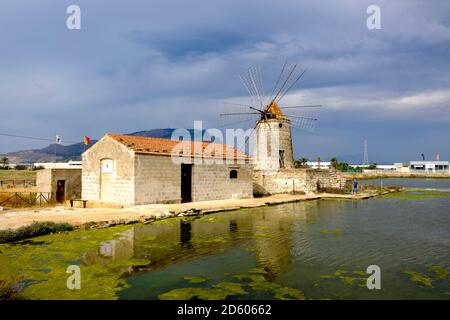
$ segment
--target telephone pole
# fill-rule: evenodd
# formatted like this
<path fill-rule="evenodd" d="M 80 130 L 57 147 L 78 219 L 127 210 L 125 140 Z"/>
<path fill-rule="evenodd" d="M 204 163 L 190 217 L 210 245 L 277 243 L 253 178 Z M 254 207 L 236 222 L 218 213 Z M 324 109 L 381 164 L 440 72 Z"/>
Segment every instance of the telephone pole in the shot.
<path fill-rule="evenodd" d="M 367 140 L 364 140 L 364 156 L 363 165 L 369 165 L 368 148 Z"/>

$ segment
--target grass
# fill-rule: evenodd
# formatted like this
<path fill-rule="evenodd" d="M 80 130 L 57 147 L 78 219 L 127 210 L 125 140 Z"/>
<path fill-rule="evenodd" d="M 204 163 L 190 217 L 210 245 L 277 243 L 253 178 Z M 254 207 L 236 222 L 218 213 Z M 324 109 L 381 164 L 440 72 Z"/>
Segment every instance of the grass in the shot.
<path fill-rule="evenodd" d="M 446 198 L 450 197 L 450 191 L 429 190 L 413 189 L 408 189 L 398 193 L 394 193 L 385 195 L 385 197 L 394 199 L 403 200 L 419 200 L 423 199 L 442 198 Z"/>
<path fill-rule="evenodd" d="M 73 228 L 70 224 L 66 223 L 40 222 L 35 222 L 30 225 L 19 228 L 15 230 L 0 230 L 0 243 L 4 243 L 17 241 L 34 237 L 73 230 Z"/>
<path fill-rule="evenodd" d="M 26 170 L 0 170 L 0 180 L 20 180 L 22 179 L 31 180 L 36 178 L 36 171 Z"/>

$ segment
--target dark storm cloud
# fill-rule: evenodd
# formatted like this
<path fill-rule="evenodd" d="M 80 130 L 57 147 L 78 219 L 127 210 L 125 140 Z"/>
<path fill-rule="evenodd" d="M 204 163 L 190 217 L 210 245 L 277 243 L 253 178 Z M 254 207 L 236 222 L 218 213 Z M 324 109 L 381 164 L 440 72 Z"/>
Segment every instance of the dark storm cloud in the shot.
<path fill-rule="evenodd" d="M 0 132 L 52 137 L 57 133 L 71 140 L 76 140 L 86 134 L 96 138 L 107 132 L 127 132 L 166 126 L 192 126 L 193 120 L 202 119 L 207 126 L 218 126 L 218 113 L 228 109 L 222 101 L 237 101 L 245 103 L 249 100 L 238 76 L 248 66 L 256 63 L 263 66 L 266 93 L 270 89 L 285 58 L 295 61 L 308 70 L 302 82 L 285 100 L 286 104 L 322 103 L 321 120 L 314 135 L 295 131 L 297 154 L 312 157 L 359 153 L 364 139 L 368 139 L 371 153 L 387 160 L 408 160 L 425 148 L 429 154 L 438 152 L 449 159 L 448 138 L 450 134 L 450 62 L 450 6 L 447 1 L 276 1 L 96 1 L 17 0 L 1 2 L 0 36 L 2 43 L 0 58 L 0 103 L 1 109 Z M 65 28 L 66 7 L 74 2 L 82 9 L 82 31 L 70 31 Z M 366 28 L 366 7 L 371 4 L 379 4 L 382 15 L 382 29 L 371 31 Z M 41 146 L 35 142 L 0 138 L 0 152 Z M 410 143 L 412 135 L 417 143 Z"/>

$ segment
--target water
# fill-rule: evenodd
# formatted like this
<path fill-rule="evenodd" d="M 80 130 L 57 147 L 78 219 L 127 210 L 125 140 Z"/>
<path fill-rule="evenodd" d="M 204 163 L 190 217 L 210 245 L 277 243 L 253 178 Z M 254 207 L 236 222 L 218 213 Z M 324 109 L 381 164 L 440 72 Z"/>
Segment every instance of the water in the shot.
<path fill-rule="evenodd" d="M 402 186 L 406 188 L 431 189 L 442 190 L 446 190 L 446 191 L 450 190 L 450 179 L 442 179 L 420 178 L 409 178 L 411 179 L 403 178 L 387 178 L 385 179 L 379 179 L 361 180 L 361 184 L 370 185 L 381 186 L 379 185 L 388 186 Z"/>
<path fill-rule="evenodd" d="M 325 299 L 449 299 L 450 245 L 450 197 L 446 194 L 441 197 L 402 198 L 384 197 L 360 201 L 340 201 L 328 200 L 303 202 L 214 214 L 198 218 L 180 218 L 165 220 L 155 224 L 116 227 L 104 230 L 74 232 L 67 235 L 54 235 L 41 237 L 29 242 L 0 246 L 0 279 L 15 273 L 21 273 L 22 295 L 27 298 L 138 299 L 178 298 L 199 295 L 204 298 L 253 299 L 290 298 Z M 394 184 L 417 188 L 450 189 L 450 180 L 427 180 L 395 179 Z M 82 289 L 74 292 L 66 288 L 66 267 L 71 264 L 80 265 Z M 370 265 L 378 265 L 381 270 L 381 290 L 367 290 L 365 269 Z M 223 289 L 228 282 L 238 283 L 238 290 Z"/>

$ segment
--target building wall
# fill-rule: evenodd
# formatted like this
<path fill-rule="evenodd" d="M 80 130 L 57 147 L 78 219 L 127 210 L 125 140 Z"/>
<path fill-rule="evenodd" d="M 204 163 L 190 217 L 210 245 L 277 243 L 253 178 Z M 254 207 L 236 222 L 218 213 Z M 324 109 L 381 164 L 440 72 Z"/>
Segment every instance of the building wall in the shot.
<path fill-rule="evenodd" d="M 136 154 L 135 159 L 135 170 L 136 174 L 135 181 L 135 204 L 160 203 L 179 203 L 181 200 L 181 190 L 180 186 L 181 182 L 181 166 L 172 162 L 172 157 L 140 154 Z M 186 162 L 189 160 L 185 160 L 182 162 Z"/>
<path fill-rule="evenodd" d="M 193 186 L 192 193 L 193 201 L 217 200 L 221 199 L 244 198 L 249 198 L 253 197 L 252 166 L 249 162 L 245 164 L 220 164 L 198 165 L 194 164 L 192 176 L 193 178 Z M 237 170 L 237 179 L 230 179 L 230 170 Z"/>
<path fill-rule="evenodd" d="M 81 194 L 82 190 L 81 185 L 81 169 L 43 169 L 37 171 L 36 184 L 37 188 L 39 192 L 49 193 L 53 193 L 53 197 L 55 196 L 57 187 L 57 180 L 65 180 L 65 199 L 77 199 L 81 198 Z"/>
<path fill-rule="evenodd" d="M 299 192 L 303 192 L 308 193 L 317 192 L 319 187 L 322 188 L 332 188 L 341 189 L 345 187 L 346 180 L 340 172 L 336 170 L 304 169 L 288 169 L 275 172 L 254 171 L 254 191 L 259 194 L 273 194 Z"/>
<path fill-rule="evenodd" d="M 135 175 L 134 152 L 129 150 L 124 146 L 110 137 L 105 136 L 82 155 L 82 199 L 87 200 L 108 202 L 129 205 L 134 204 L 134 193 Z M 101 178 L 101 161 L 104 159 L 112 159 L 114 166 L 111 175 L 111 196 L 107 200 L 101 198 L 101 187 L 102 183 Z M 103 194 L 108 193 L 104 190 Z"/>
<path fill-rule="evenodd" d="M 284 158 L 285 168 L 288 169 L 294 168 L 293 159 L 291 128 L 290 120 L 270 119 L 269 120 L 263 121 L 258 124 L 256 128 L 256 138 L 254 154 L 254 162 L 256 170 L 277 170 L 280 168 L 279 163 L 279 150 L 284 150 Z"/>
<path fill-rule="evenodd" d="M 191 159 L 187 158 L 186 159 L 178 158 L 176 162 L 172 161 L 172 157 L 159 156 L 140 154 L 136 154 L 135 161 L 135 204 L 162 203 L 179 203 L 181 200 L 181 163 L 191 163 Z M 199 201 L 238 198 L 245 198 L 252 197 L 252 177 L 250 164 L 207 164 L 203 162 L 193 164 L 192 173 L 192 201 Z M 238 179 L 229 179 L 230 170 L 238 170 Z"/>

